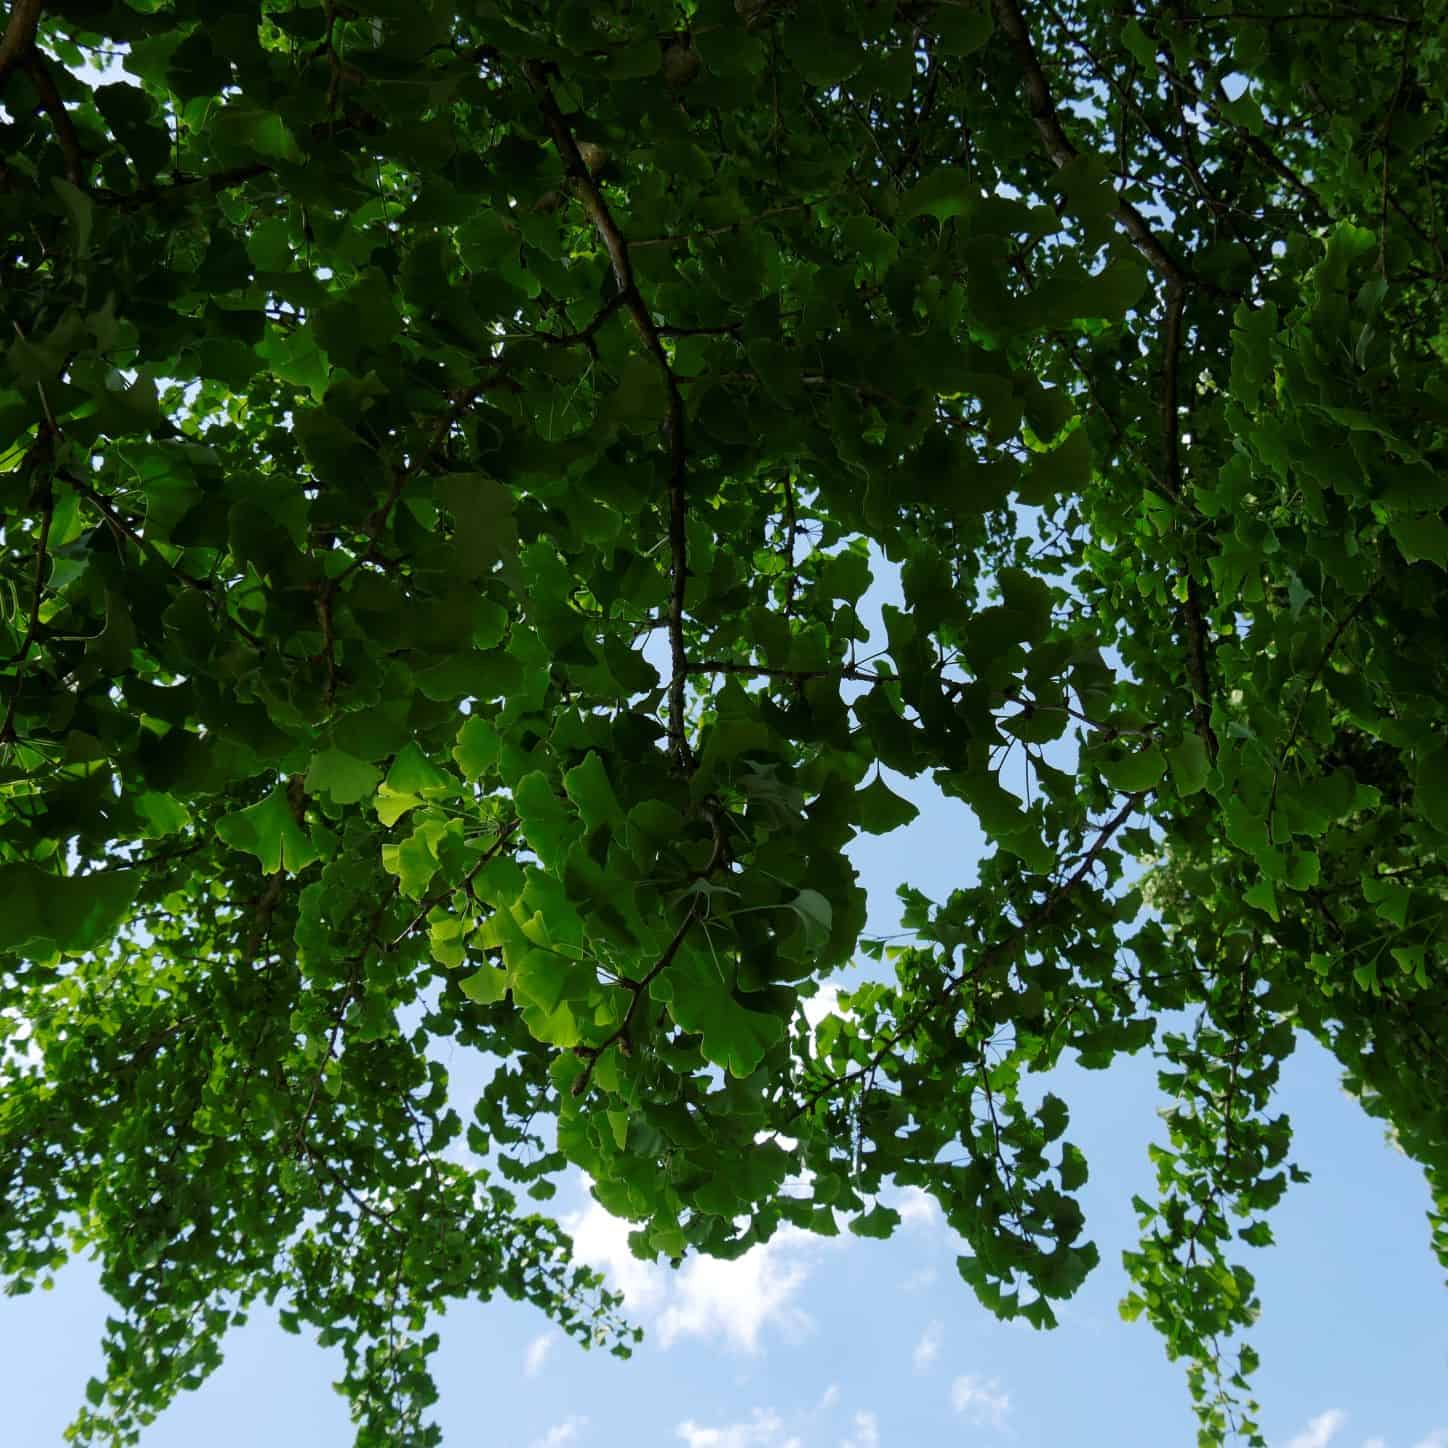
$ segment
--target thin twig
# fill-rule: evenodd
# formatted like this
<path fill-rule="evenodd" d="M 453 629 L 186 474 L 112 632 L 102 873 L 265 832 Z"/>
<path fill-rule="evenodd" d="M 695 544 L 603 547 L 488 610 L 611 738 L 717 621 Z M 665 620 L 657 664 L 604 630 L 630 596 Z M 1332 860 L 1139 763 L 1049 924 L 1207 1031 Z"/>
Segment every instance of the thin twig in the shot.
<path fill-rule="evenodd" d="M 480 871 L 500 853 L 521 822 L 516 816 L 502 827 L 496 840 L 479 858 L 460 881 L 448 884 L 426 897 L 415 915 L 397 936 L 386 947 L 387 951 L 395 949 L 423 922 L 434 907 L 450 895 L 459 890 L 466 890 Z"/>
<path fill-rule="evenodd" d="M 1077 888 L 1093 868 L 1102 851 L 1136 808 L 1147 791 L 1129 793 L 1121 810 L 1103 825 L 1075 871 L 1063 882 L 1057 885 L 1030 918 L 1019 923 L 1006 938 L 985 949 L 971 965 L 963 967 L 945 981 L 932 995 L 911 1011 L 865 1063 L 830 1078 L 808 1095 L 790 1114 L 786 1121 L 792 1121 L 810 1110 L 822 1098 L 836 1089 L 875 1071 L 905 1038 L 933 1011 L 953 998 L 961 988 L 998 959 L 1011 953 L 1052 916 L 1057 906 Z"/>

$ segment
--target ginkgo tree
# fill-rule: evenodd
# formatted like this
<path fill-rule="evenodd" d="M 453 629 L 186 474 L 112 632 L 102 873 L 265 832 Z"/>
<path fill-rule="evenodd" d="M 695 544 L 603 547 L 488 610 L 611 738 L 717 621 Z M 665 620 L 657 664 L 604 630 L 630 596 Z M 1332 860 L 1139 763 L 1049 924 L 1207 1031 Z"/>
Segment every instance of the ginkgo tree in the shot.
<path fill-rule="evenodd" d="M 0 1032 L 0 1272 L 22 1294 L 88 1250 L 117 1306 L 73 1439 L 122 1444 L 218 1363 L 222 1337 L 258 1301 L 341 1349 L 359 1445 L 429 1445 L 431 1314 L 451 1297 L 524 1296 L 581 1340 L 627 1350 L 633 1330 L 541 1204 L 577 1168 L 647 1258 L 739 1254 L 783 1225 L 888 1236 L 890 1184 L 926 1191 L 969 1245 L 959 1272 L 988 1309 L 1045 1326 L 1097 1262 L 1076 1196 L 1088 1173 L 1063 1101 L 1031 1080 L 1060 1062 L 1156 1053 L 1168 1127 L 1125 1301 L 1185 1364 L 1204 1443 L 1257 1442 L 1246 1331 L 1260 1308 L 1246 1261 L 1298 1168 L 1271 1088 L 1301 1033 L 1335 1053 L 1351 1090 L 1428 1174 L 1433 1248 L 1448 1260 L 1444 920 L 1448 904 L 1448 334 L 1444 327 L 1448 59 L 1443 1 L 1164 0 L 56 0 L 11 0 L 0 41 Z M 903 891 L 903 944 L 861 940 L 866 907 L 845 847 L 913 817 L 885 776 L 924 777 L 974 811 L 992 852 L 945 901 Z M 482 1054 L 491 1074 L 475 1103 L 452 1092 L 439 1044 Z M 869 970 L 812 1032 L 801 1003 L 862 954 Z M 904 590 L 872 644 L 861 603 L 884 568 Z"/>

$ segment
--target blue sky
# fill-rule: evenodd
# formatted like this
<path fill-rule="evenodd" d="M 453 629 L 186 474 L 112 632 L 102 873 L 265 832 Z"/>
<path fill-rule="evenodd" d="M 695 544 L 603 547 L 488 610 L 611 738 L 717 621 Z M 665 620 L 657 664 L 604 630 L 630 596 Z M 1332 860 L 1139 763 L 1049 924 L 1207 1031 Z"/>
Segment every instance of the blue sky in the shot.
<path fill-rule="evenodd" d="M 1146 1142 L 1161 1135 L 1152 1062 L 1138 1059 L 1099 1073 L 1064 1067 L 1049 1083 L 1072 1104 L 1071 1138 L 1087 1152 L 1093 1174 L 1084 1191 L 1089 1228 L 1103 1261 L 1049 1334 L 994 1320 L 955 1275 L 956 1242 L 926 1198 L 897 1197 L 904 1225 L 889 1243 L 784 1233 L 734 1263 L 690 1259 L 678 1273 L 631 1258 L 622 1224 L 589 1200 L 582 1180 L 569 1180 L 558 1198 L 582 1253 L 607 1270 L 648 1335 L 629 1363 L 576 1348 L 533 1309 L 507 1302 L 462 1305 L 440 1322 L 438 1417 L 450 1448 L 899 1448 L 923 1443 L 998 1448 L 1188 1448 L 1196 1439 L 1183 1379 L 1145 1323 L 1122 1324 L 1115 1307 L 1126 1288 L 1119 1252 L 1136 1240 L 1131 1195 L 1153 1190 Z M 1297 1122 L 1296 1158 L 1314 1174 L 1310 1185 L 1294 1187 L 1273 1218 L 1279 1246 L 1250 1253 L 1266 1310 L 1252 1338 L 1264 1359 L 1258 1382 L 1271 1448 L 1448 1448 L 1448 1329 L 1440 1269 L 1427 1247 L 1427 1193 L 1419 1172 L 1342 1091 L 1327 1054 L 1305 1043 L 1286 1066 L 1277 1101 Z M 150 1429 L 143 1448 L 348 1447 L 352 1440 L 344 1403 L 331 1389 L 340 1358 L 283 1332 L 261 1312 L 228 1342 L 225 1365 L 199 1392 L 185 1395 Z M 85 1262 L 65 1270 L 53 1291 L 0 1302 L 6 1448 L 55 1446 L 100 1359 L 96 1345 L 107 1307 Z M 871 896 L 873 932 L 895 928 L 894 887 L 906 878 L 936 899 L 969 878 L 983 845 L 970 813 L 922 781 L 890 780 L 923 810 L 905 832 L 860 842 L 852 853 Z M 448 1052 L 460 1100 L 483 1065 Z"/>

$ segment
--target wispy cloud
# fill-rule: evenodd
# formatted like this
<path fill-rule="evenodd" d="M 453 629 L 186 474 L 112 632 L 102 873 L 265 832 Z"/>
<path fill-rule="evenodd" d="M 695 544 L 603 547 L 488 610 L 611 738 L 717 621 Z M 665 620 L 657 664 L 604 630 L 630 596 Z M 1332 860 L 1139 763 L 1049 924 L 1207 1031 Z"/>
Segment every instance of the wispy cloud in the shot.
<path fill-rule="evenodd" d="M 1001 1389 L 999 1381 L 995 1379 L 988 1380 L 972 1375 L 960 1375 L 955 1378 L 950 1387 L 950 1402 L 955 1412 L 967 1416 L 978 1425 L 987 1423 L 998 1429 L 1003 1428 L 1010 1406 L 1009 1395 Z"/>
<path fill-rule="evenodd" d="M 1412 1448 L 1448 1448 L 1448 1427 L 1439 1427 L 1434 1429 L 1426 1436 L 1416 1443 Z"/>
<path fill-rule="evenodd" d="M 880 1440 L 878 1421 L 876 1414 L 867 1410 L 860 1410 L 854 1414 L 854 1432 L 850 1438 L 842 1441 L 840 1448 L 879 1448 Z"/>
<path fill-rule="evenodd" d="M 570 1416 L 567 1420 L 552 1427 L 539 1439 L 534 1440 L 530 1448 L 565 1448 L 580 1441 L 580 1435 L 589 1422 L 586 1416 Z"/>
<path fill-rule="evenodd" d="M 798 1437 L 784 1438 L 784 1422 L 774 1410 L 756 1408 L 749 1422 L 716 1427 L 703 1426 L 689 1419 L 677 1426 L 676 1435 L 691 1448 L 801 1448 Z"/>
<path fill-rule="evenodd" d="M 1325 1448 L 1338 1433 L 1346 1421 L 1346 1414 L 1338 1409 L 1329 1409 L 1310 1420 L 1304 1429 L 1290 1440 L 1285 1448 Z"/>
<path fill-rule="evenodd" d="M 535 1337 L 529 1344 L 525 1352 L 524 1369 L 526 1376 L 535 1377 L 541 1372 L 547 1358 L 555 1345 L 556 1339 L 554 1334 L 546 1332 Z"/>
<path fill-rule="evenodd" d="M 748 1420 L 716 1425 L 703 1424 L 691 1418 L 678 1424 L 674 1433 L 690 1448 L 805 1448 L 806 1440 L 812 1445 L 819 1444 L 827 1426 L 825 1421 L 840 1400 L 841 1390 L 838 1384 L 829 1384 L 812 1407 L 783 1415 L 772 1408 L 754 1407 Z M 844 1439 L 830 1438 L 842 1448 L 881 1448 L 877 1416 L 867 1409 L 854 1412 L 849 1438 Z"/>
<path fill-rule="evenodd" d="M 928 1324 L 913 1351 L 912 1358 L 916 1373 L 925 1372 L 938 1358 L 943 1342 L 943 1324 L 937 1319 Z"/>

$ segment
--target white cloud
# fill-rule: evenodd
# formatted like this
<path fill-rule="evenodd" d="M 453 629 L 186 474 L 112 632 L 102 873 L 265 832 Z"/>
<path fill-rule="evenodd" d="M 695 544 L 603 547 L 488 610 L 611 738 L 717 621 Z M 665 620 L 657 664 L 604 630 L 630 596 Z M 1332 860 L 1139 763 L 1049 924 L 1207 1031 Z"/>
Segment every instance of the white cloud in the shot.
<path fill-rule="evenodd" d="M 950 1389 L 950 1403 L 957 1414 L 968 1414 L 972 1421 L 978 1424 L 988 1423 L 998 1429 L 1004 1427 L 1010 1404 L 1008 1395 L 1001 1390 L 997 1379 L 986 1380 L 972 1375 L 962 1375 L 955 1378 Z"/>
<path fill-rule="evenodd" d="M 810 1328 L 811 1320 L 793 1301 L 808 1276 L 808 1266 L 797 1255 L 800 1234 L 781 1231 L 767 1243 L 759 1244 L 735 1260 L 693 1257 L 679 1270 L 672 1301 L 660 1312 L 658 1326 L 660 1341 L 666 1348 L 681 1337 L 721 1338 L 743 1352 L 758 1352 L 760 1335 L 766 1324 L 777 1325 L 796 1338 Z"/>
<path fill-rule="evenodd" d="M 659 1342 L 665 1349 L 684 1337 L 722 1340 L 739 1352 L 757 1353 L 765 1328 L 777 1329 L 796 1339 L 812 1328 L 812 1320 L 795 1302 L 817 1256 L 829 1244 L 803 1230 L 786 1226 L 733 1261 L 696 1255 L 675 1271 L 634 1257 L 627 1243 L 630 1224 L 610 1214 L 595 1201 L 563 1220 L 573 1237 L 577 1257 L 607 1271 L 612 1286 L 623 1293 L 629 1312 L 653 1319 Z"/>
<path fill-rule="evenodd" d="M 840 1448 L 879 1448 L 880 1442 L 878 1419 L 874 1413 L 866 1410 L 856 1411 L 854 1418 L 855 1436 L 841 1442 Z"/>
<path fill-rule="evenodd" d="M 783 1439 L 784 1423 L 774 1410 L 755 1408 L 750 1422 L 718 1427 L 706 1427 L 689 1420 L 678 1425 L 676 1433 L 690 1448 L 800 1448 L 799 1438 Z"/>
<path fill-rule="evenodd" d="M 899 1198 L 889 1203 L 900 1215 L 905 1225 L 932 1226 L 940 1217 L 940 1210 L 935 1200 L 917 1186 L 911 1185 L 902 1189 Z"/>
<path fill-rule="evenodd" d="M 552 1333 L 545 1332 L 534 1338 L 529 1344 L 525 1353 L 524 1368 L 526 1377 L 535 1377 L 541 1372 L 547 1358 L 555 1345 L 556 1339 Z"/>
<path fill-rule="evenodd" d="M 1386 1440 L 1380 1437 L 1375 1437 L 1364 1441 L 1362 1448 L 1386 1448 Z"/>
<path fill-rule="evenodd" d="M 938 1270 L 934 1267 L 925 1267 L 913 1273 L 901 1283 L 902 1290 L 911 1292 L 923 1290 L 934 1284 L 938 1276 Z"/>
<path fill-rule="evenodd" d="M 1448 1448 L 1448 1427 L 1437 1427 L 1413 1446 L 1415 1448 Z"/>
<path fill-rule="evenodd" d="M 579 1435 L 589 1420 L 583 1416 L 570 1416 L 567 1420 L 550 1428 L 544 1436 L 534 1441 L 532 1448 L 564 1448 L 579 1441 Z"/>
<path fill-rule="evenodd" d="M 840 1385 L 831 1383 L 824 1391 L 815 1409 L 816 1414 L 822 1412 L 833 1406 L 838 1400 L 840 1396 Z"/>
<path fill-rule="evenodd" d="M 913 1351 L 913 1363 L 916 1372 L 924 1372 L 933 1364 L 939 1355 L 943 1340 L 943 1324 L 937 1319 L 928 1324 Z"/>
<path fill-rule="evenodd" d="M 1336 1435 L 1346 1421 L 1346 1414 L 1337 1409 L 1329 1409 L 1310 1420 L 1306 1427 L 1289 1441 L 1285 1448 L 1325 1448 Z"/>
<path fill-rule="evenodd" d="M 627 1244 L 627 1236 L 633 1228 L 628 1222 L 612 1215 L 596 1202 L 590 1201 L 583 1210 L 565 1217 L 562 1224 L 573 1237 L 576 1257 L 609 1273 L 611 1287 L 622 1292 L 632 1312 L 646 1313 L 659 1306 L 667 1292 L 668 1282 L 666 1269 L 636 1258 Z"/>

